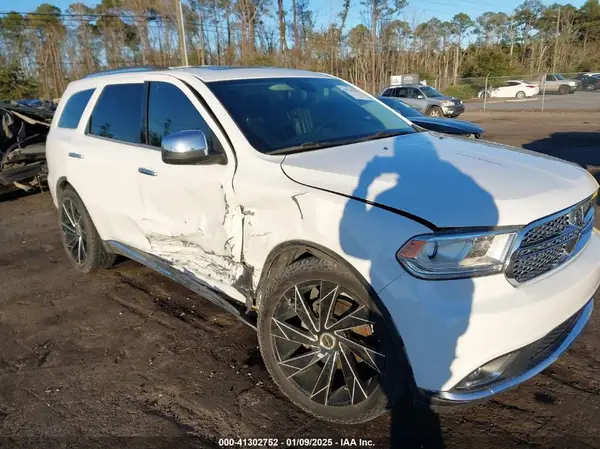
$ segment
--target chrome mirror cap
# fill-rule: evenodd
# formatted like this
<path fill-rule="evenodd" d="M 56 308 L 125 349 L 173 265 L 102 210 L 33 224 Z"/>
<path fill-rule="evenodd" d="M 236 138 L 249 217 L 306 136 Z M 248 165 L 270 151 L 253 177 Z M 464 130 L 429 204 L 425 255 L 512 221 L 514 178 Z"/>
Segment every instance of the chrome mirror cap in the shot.
<path fill-rule="evenodd" d="M 166 164 L 181 165 L 212 164 L 223 164 L 227 161 L 224 154 L 220 152 L 214 152 L 209 149 L 206 137 L 202 131 L 196 130 L 184 130 L 167 135 L 162 140 L 161 149 L 162 159 Z"/>

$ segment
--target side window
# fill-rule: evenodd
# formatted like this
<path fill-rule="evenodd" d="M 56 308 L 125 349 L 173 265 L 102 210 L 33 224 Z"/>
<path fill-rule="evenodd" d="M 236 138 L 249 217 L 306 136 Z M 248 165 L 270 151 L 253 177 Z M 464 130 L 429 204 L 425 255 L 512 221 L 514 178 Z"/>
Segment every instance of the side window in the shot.
<path fill-rule="evenodd" d="M 209 148 L 223 152 L 223 149 L 218 140 L 202 117 L 196 108 L 181 90 L 172 84 L 161 82 L 150 82 L 148 105 L 148 144 L 153 146 L 160 147 L 164 137 L 172 133 L 185 130 L 201 130 L 205 135 Z"/>
<path fill-rule="evenodd" d="M 57 126 L 61 128 L 73 129 L 77 128 L 83 112 L 89 101 L 95 89 L 90 89 L 75 93 L 69 98 L 63 110 Z"/>
<path fill-rule="evenodd" d="M 394 96 L 401 98 L 407 98 L 408 95 L 407 94 L 408 89 L 406 88 L 397 88 L 396 91 L 396 95 Z"/>
<path fill-rule="evenodd" d="M 144 88 L 144 84 L 117 84 L 105 86 L 96 104 L 92 113 L 89 125 L 89 133 L 97 136 L 114 139 L 125 142 L 138 143 L 142 143 L 141 114 L 143 100 Z"/>
<path fill-rule="evenodd" d="M 394 90 L 389 88 L 387 89 L 383 92 L 382 96 L 387 97 L 391 96 L 393 91 Z"/>
<path fill-rule="evenodd" d="M 546 81 L 553 81 L 555 80 L 553 75 L 547 75 L 546 77 Z"/>
<path fill-rule="evenodd" d="M 410 98 L 417 99 L 419 95 L 422 95 L 420 91 L 418 89 L 414 88 L 409 88 L 408 91 L 408 98 Z"/>

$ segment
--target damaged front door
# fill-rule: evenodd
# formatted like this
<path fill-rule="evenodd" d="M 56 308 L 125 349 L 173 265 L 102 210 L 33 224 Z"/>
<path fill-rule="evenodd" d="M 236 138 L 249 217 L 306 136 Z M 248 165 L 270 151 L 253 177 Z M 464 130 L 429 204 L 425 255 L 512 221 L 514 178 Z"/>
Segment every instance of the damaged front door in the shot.
<path fill-rule="evenodd" d="M 138 178 L 140 185 L 143 212 L 140 225 L 149 243 L 151 253 L 169 261 L 177 268 L 199 278 L 211 287 L 220 290 L 237 299 L 244 300 L 244 296 L 233 287 L 244 274 L 244 268 L 241 262 L 242 230 L 242 218 L 241 209 L 235 202 L 232 183 L 235 167 L 235 160 L 225 138 L 187 85 L 171 77 L 160 78 L 155 75 L 147 85 L 147 143 L 149 147 L 140 163 Z M 183 130 L 200 130 L 205 134 L 208 146 L 215 150 L 225 152 L 228 160 L 225 165 L 169 165 L 162 161 L 160 149 L 163 136 Z"/>

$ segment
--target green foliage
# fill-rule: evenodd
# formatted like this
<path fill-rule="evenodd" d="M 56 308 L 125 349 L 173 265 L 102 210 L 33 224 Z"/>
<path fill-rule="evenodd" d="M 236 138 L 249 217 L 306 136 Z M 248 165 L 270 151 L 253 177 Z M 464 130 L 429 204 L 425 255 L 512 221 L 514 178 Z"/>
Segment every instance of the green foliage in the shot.
<path fill-rule="evenodd" d="M 434 80 L 438 78 L 439 76 L 440 75 L 428 72 L 420 72 L 418 73 L 420 81 L 421 80 L 427 80 L 429 84 L 432 84 Z"/>
<path fill-rule="evenodd" d="M 277 66 L 281 64 L 282 63 L 277 61 L 269 55 L 261 54 L 256 54 L 250 59 L 249 60 L 249 64 L 247 65 L 256 66 Z"/>
<path fill-rule="evenodd" d="M 473 85 L 469 84 L 462 84 L 458 85 L 448 86 L 443 92 L 445 95 L 452 96 L 462 99 L 468 99 L 475 98 L 478 91 L 477 87 Z"/>
<path fill-rule="evenodd" d="M 494 47 L 488 47 L 490 48 L 485 48 L 473 55 L 466 61 L 463 71 L 463 77 L 484 77 L 489 74 L 496 75 L 508 75 L 513 71 L 510 66 L 510 60 L 507 54 L 503 52 L 500 48 Z"/>
<path fill-rule="evenodd" d="M 26 76 L 21 68 L 18 64 L 14 63 L 0 68 L 0 99 L 13 100 L 37 97 L 37 82 L 32 78 Z"/>

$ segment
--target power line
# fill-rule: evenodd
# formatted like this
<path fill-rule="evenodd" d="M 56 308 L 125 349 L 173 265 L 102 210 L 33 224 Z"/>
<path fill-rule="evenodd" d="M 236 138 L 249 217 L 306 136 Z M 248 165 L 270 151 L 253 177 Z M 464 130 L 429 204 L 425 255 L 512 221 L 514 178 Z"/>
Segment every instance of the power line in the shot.
<path fill-rule="evenodd" d="M 127 22 L 123 22 L 123 18 L 139 18 L 147 19 L 147 16 L 133 15 L 96 15 L 52 14 L 37 14 L 42 17 L 33 17 L 23 16 L 19 18 L 7 17 L 2 18 L 3 21 L 12 21 L 17 22 L 21 21 L 30 22 L 34 22 L 39 24 L 52 23 L 52 18 L 58 18 L 62 24 L 69 23 L 88 23 L 94 20 L 85 18 L 89 17 L 93 17 L 105 19 L 119 23 L 129 24 Z M 164 18 L 160 18 L 150 20 L 154 26 L 163 26 L 166 24 L 171 24 L 175 25 L 179 22 L 175 19 Z M 215 29 L 227 31 L 227 26 L 223 25 L 218 26 L 210 23 L 203 23 L 203 29 Z M 229 25 L 229 30 L 240 30 L 244 28 L 239 25 Z M 199 25 L 197 21 L 183 21 L 187 25 Z M 0 15 L 7 15 L 8 13 L 0 11 Z"/>
<path fill-rule="evenodd" d="M 419 4 L 421 3 L 425 3 L 435 7 L 436 8 L 444 7 L 459 10 L 460 6 L 454 3 L 440 2 L 433 0 L 419 0 Z M 469 10 L 474 10 L 481 13 L 490 12 L 488 8 L 475 8 L 471 6 L 467 6 Z M 414 5 L 415 8 L 421 8 L 417 5 Z M 478 2 L 475 2 L 475 4 L 482 5 Z M 440 11 L 433 11 L 438 13 Z M 413 6 L 412 4 L 408 6 Z"/>

